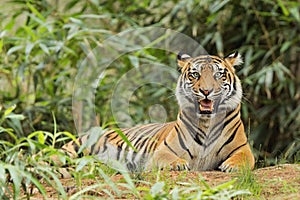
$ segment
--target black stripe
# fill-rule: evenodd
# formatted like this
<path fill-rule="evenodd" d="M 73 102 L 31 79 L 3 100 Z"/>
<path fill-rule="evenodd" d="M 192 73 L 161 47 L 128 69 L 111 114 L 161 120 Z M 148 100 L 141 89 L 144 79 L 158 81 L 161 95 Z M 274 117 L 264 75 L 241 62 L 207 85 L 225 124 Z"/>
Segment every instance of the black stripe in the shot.
<path fill-rule="evenodd" d="M 134 161 L 138 153 L 133 150 L 129 150 L 132 151 L 132 155 L 131 162 L 135 162 Z"/>
<path fill-rule="evenodd" d="M 107 145 L 108 137 L 107 136 L 103 136 L 105 137 L 104 142 L 104 147 L 102 151 L 103 154 L 107 149 Z M 100 150 L 100 146 L 99 149 L 94 153 L 97 154 L 98 154 Z"/>
<path fill-rule="evenodd" d="M 235 129 L 233 133 L 228 139 L 221 147 L 218 151 L 216 155 L 217 157 L 218 155 L 224 147 L 233 141 L 238 130 L 241 125 L 241 122 L 236 129 Z"/>
<path fill-rule="evenodd" d="M 178 156 L 176 152 L 167 144 L 166 139 L 164 139 L 164 145 L 166 145 L 172 153 L 173 153 L 177 156 Z"/>
<path fill-rule="evenodd" d="M 197 143 L 201 146 L 207 146 L 205 145 L 204 145 L 202 141 L 201 141 L 198 136 L 197 134 L 194 138 L 194 139 L 196 142 Z"/>
<path fill-rule="evenodd" d="M 232 79 L 230 75 L 232 75 L 228 72 L 227 72 L 230 85 L 232 83 Z"/>
<path fill-rule="evenodd" d="M 140 150 L 142 150 L 144 148 L 144 149 L 142 153 L 145 154 L 149 154 L 150 152 L 149 146 L 152 146 L 152 144 L 150 144 L 155 142 L 151 140 L 148 139 L 150 138 L 147 138 L 147 142 L 143 148 L 143 145 Z"/>
<path fill-rule="evenodd" d="M 226 112 L 226 119 L 231 116 L 235 111 L 236 113 L 236 109 L 232 109 L 234 110 L 230 110 L 227 114 Z M 236 115 L 240 112 L 238 112 L 233 115 Z M 231 119 L 233 118 L 235 117 L 231 117 Z"/>
<path fill-rule="evenodd" d="M 215 126 L 210 129 L 210 134 L 216 132 L 220 132 L 223 128 L 224 130 L 225 124 L 224 125 L 223 120 L 218 119 L 221 120 L 217 123 L 215 123 Z M 223 119 L 226 120 L 226 118 Z"/>
<path fill-rule="evenodd" d="M 237 113 L 236 110 L 237 109 L 230 111 L 227 115 L 225 119 L 224 125 L 223 123 L 219 123 L 223 125 L 223 129 L 225 129 L 226 126 L 234 119 L 239 115 L 239 114 L 238 110 Z M 233 114 L 231 113 L 234 113 L 235 111 L 236 113 L 232 116 L 228 119 L 229 116 Z M 212 130 L 211 132 L 214 132 L 214 129 L 219 126 L 215 126 Z M 219 127 L 218 130 L 220 129 Z"/>
<path fill-rule="evenodd" d="M 203 142 L 199 139 L 201 138 L 204 140 L 205 139 L 203 135 L 197 133 L 190 123 L 183 118 L 181 116 L 180 119 L 183 123 L 186 127 L 187 126 L 188 131 L 189 135 L 190 133 L 195 142 L 201 146 L 203 146 Z M 203 132 L 199 127 L 195 127 L 198 128 L 196 129 L 203 133 Z M 200 135 L 200 138 L 199 137 Z"/>
<path fill-rule="evenodd" d="M 234 79 L 233 86 L 235 92 L 236 90 L 236 77 L 234 75 Z"/>
<path fill-rule="evenodd" d="M 190 122 L 185 119 L 185 117 L 180 116 L 180 119 L 187 128 L 189 133 L 190 131 L 193 135 L 193 136 L 197 134 L 197 132 Z"/>
<path fill-rule="evenodd" d="M 238 127 L 237 127 L 238 129 L 241 125 L 241 121 L 239 119 L 232 127 L 231 125 L 231 129 L 227 132 L 231 132 L 233 128 L 234 129 L 238 123 Z M 236 130 L 237 129 L 233 130 L 236 131 Z M 225 125 L 224 128 L 225 130 Z M 222 133 L 219 135 L 220 136 Z"/>
<path fill-rule="evenodd" d="M 209 141 L 207 145 L 208 146 L 212 144 L 216 139 L 216 138 L 220 136 L 222 134 L 217 134 L 220 132 L 222 133 L 222 129 L 223 131 L 233 120 L 234 119 L 239 115 L 239 110 L 238 112 L 235 108 L 235 110 L 230 111 L 227 115 L 225 119 L 226 121 L 223 123 L 225 124 L 221 123 L 220 122 L 220 126 L 217 126 L 213 127 L 212 131 L 210 132 L 215 134 L 212 134 L 213 136 Z M 235 127 L 237 123 L 240 123 L 240 120 L 239 120 L 231 127 Z M 213 129 L 217 129 L 215 128 L 218 127 L 218 129 L 216 130 Z M 235 112 L 237 113 L 234 113 Z M 229 117 L 231 118 L 228 118 Z"/>
<path fill-rule="evenodd" d="M 117 132 L 112 132 L 115 133 L 115 134 L 116 135 L 111 138 L 108 139 L 111 141 L 117 138 L 119 135 Z M 108 134 L 111 135 L 113 133 Z"/>
<path fill-rule="evenodd" d="M 205 139 L 206 135 L 206 133 L 197 125 L 198 126 L 193 126 L 197 129 L 196 133 L 198 133 L 198 130 L 201 134 L 202 132 L 202 135 L 200 135 L 202 139 Z M 187 121 L 192 121 L 196 119 L 196 117 L 193 119 L 189 118 L 190 115 L 188 115 L 185 117 L 189 120 Z M 198 135 L 200 134 L 196 134 Z"/>
<path fill-rule="evenodd" d="M 149 137 L 145 137 L 143 138 L 139 138 L 138 140 L 138 144 L 133 144 L 134 147 L 138 150 L 139 150 L 144 146 L 146 142 L 150 142 L 148 141 Z"/>
<path fill-rule="evenodd" d="M 110 130 L 106 132 L 105 131 L 105 135 L 109 136 L 108 137 L 116 132 L 114 130 Z"/>
<path fill-rule="evenodd" d="M 72 142 L 72 145 L 76 153 L 77 151 L 78 153 L 79 148 L 79 144 L 78 146 L 76 142 Z M 82 140 L 81 136 L 78 140 L 78 142 L 81 146 L 82 144 Z"/>
<path fill-rule="evenodd" d="M 116 143 L 117 146 L 123 147 L 124 144 L 126 144 L 124 140 L 120 137 L 121 138 L 117 138 L 119 139 Z"/>
<path fill-rule="evenodd" d="M 222 60 L 218 58 L 209 56 L 210 55 L 204 55 L 206 56 L 202 56 L 195 59 L 194 62 L 196 64 L 205 64 L 209 61 L 210 62 L 217 62 L 217 64 L 221 64 L 222 62 Z"/>
<path fill-rule="evenodd" d="M 216 65 L 217 65 L 219 71 L 218 63 L 219 64 L 221 63 L 219 62 L 218 61 L 214 59 L 212 62 Z"/>
<path fill-rule="evenodd" d="M 213 132 L 211 130 L 210 134 L 212 136 L 207 139 L 209 139 L 207 143 L 205 144 L 208 146 L 210 146 L 217 138 L 221 136 L 223 128 L 224 127 L 223 124 L 219 124 L 219 126 L 218 125 L 213 128 L 218 127 L 219 127 L 217 130 Z"/>
<path fill-rule="evenodd" d="M 181 119 L 183 122 L 185 126 L 187 126 L 188 131 L 191 135 L 192 137 L 196 142 L 197 143 L 202 146 L 203 144 L 204 143 L 200 140 L 199 135 L 203 140 L 204 138 L 202 135 L 198 134 L 197 133 L 192 127 L 185 119 Z"/>
<path fill-rule="evenodd" d="M 117 151 L 117 160 L 119 161 L 120 160 L 120 156 L 122 149 L 119 145 L 117 148 L 118 153 Z"/>
<path fill-rule="evenodd" d="M 186 151 L 187 151 L 191 159 L 193 159 L 193 156 L 190 151 L 186 146 L 184 143 L 182 136 L 183 132 L 182 132 L 180 127 L 179 126 L 180 130 L 177 128 L 177 125 L 175 125 L 175 130 L 176 130 L 180 145 L 181 145 L 181 149 L 182 148 Z"/>
<path fill-rule="evenodd" d="M 148 146 L 150 143 L 149 139 L 148 142 L 146 144 L 146 146 L 145 146 L 140 149 L 139 148 L 139 152 L 134 154 L 137 154 L 134 156 L 134 160 L 135 158 L 138 154 L 141 154 L 141 158 L 140 156 L 141 159 L 137 162 L 141 162 L 141 160 L 145 159 L 146 156 L 149 156 L 150 152 L 148 149 Z"/>
<path fill-rule="evenodd" d="M 193 123 L 191 123 L 192 120 L 196 120 L 195 119 L 191 119 L 182 112 L 179 116 L 180 119 L 190 132 L 191 129 L 192 133 L 193 134 L 195 135 L 193 136 L 197 135 L 201 135 L 199 136 L 203 139 L 205 139 L 206 134 L 200 127 L 196 126 L 195 127 Z M 198 134 L 198 130 L 201 133 L 203 134 Z M 184 115 L 186 116 L 181 116 Z"/>
<path fill-rule="evenodd" d="M 229 158 L 230 158 L 232 154 L 240 148 L 246 145 L 247 145 L 248 142 L 246 141 L 245 143 L 239 146 L 234 149 L 228 154 L 226 158 L 220 161 L 217 166 L 218 166 L 218 167 L 214 169 L 219 170 L 221 169 L 217 168 L 224 162 Z"/>
<path fill-rule="evenodd" d="M 148 148 L 147 146 L 148 150 L 149 153 L 155 149 L 157 145 L 157 141 L 152 140 L 154 141 L 149 141 Z"/>
<path fill-rule="evenodd" d="M 219 62 L 216 64 L 222 64 L 222 60 L 219 58 L 213 58 L 213 60 Z"/>
<path fill-rule="evenodd" d="M 192 95 L 185 95 L 185 98 L 190 102 L 188 103 L 194 104 L 195 100 L 191 97 L 190 96 Z"/>
<path fill-rule="evenodd" d="M 90 150 L 91 154 L 93 151 L 94 153 L 95 147 L 98 141 L 96 140 L 94 140 L 92 145 L 91 145 Z"/>
<path fill-rule="evenodd" d="M 248 144 L 247 140 L 245 143 L 237 147 L 231 151 L 228 155 L 221 163 L 225 161 L 232 156 L 233 153 L 242 147 Z"/>
<path fill-rule="evenodd" d="M 136 169 L 137 168 L 134 162 L 129 162 L 131 161 L 127 162 L 126 161 L 126 165 L 127 169 L 131 172 L 134 172 Z"/>

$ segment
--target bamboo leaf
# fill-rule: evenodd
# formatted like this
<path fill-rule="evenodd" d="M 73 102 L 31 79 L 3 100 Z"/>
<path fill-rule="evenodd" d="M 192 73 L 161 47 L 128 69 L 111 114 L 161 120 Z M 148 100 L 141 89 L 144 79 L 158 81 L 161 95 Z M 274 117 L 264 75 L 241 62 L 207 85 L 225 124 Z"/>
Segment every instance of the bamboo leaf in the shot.
<path fill-rule="evenodd" d="M 36 41 L 37 39 L 36 33 L 33 31 L 35 30 L 30 27 L 25 25 L 24 27 L 23 25 L 23 29 L 26 31 L 26 35 L 27 34 L 31 37 L 31 41 Z M 34 44 L 30 44 L 33 45 L 34 47 Z M 29 44 L 25 45 L 28 46 L 28 45 Z M 29 50 L 25 51 L 26 52 Z"/>
<path fill-rule="evenodd" d="M 45 144 L 45 137 L 43 133 L 41 132 L 39 132 L 38 137 L 38 142 L 42 144 Z"/>
<path fill-rule="evenodd" d="M 153 197 L 157 196 L 164 191 L 164 189 L 165 183 L 163 182 L 158 182 L 156 183 L 151 187 L 150 192 Z"/>
<path fill-rule="evenodd" d="M 287 41 L 285 42 L 284 42 L 280 49 L 280 53 L 284 53 L 293 43 L 292 41 Z"/>
<path fill-rule="evenodd" d="M 289 9 L 290 12 L 294 17 L 299 24 L 300 20 L 299 5 L 298 7 L 296 6 Z"/>
<path fill-rule="evenodd" d="M 1 35 L 0 38 L 0 53 L 2 53 L 3 49 L 3 40 L 1 39 Z"/>
<path fill-rule="evenodd" d="M 35 14 L 38 18 L 44 22 L 46 21 L 46 20 L 40 12 L 33 6 L 28 2 L 26 4 L 28 8 L 29 8 L 31 12 Z"/>
<path fill-rule="evenodd" d="M 40 48 L 44 51 L 42 52 L 44 52 L 48 55 L 50 55 L 49 49 L 48 48 L 45 44 L 41 43 L 39 43 Z"/>
<path fill-rule="evenodd" d="M 21 114 L 12 114 L 12 113 L 8 115 L 7 114 L 6 118 L 20 120 L 24 120 L 25 118 L 25 116 Z"/>
<path fill-rule="evenodd" d="M 118 196 L 122 193 L 121 192 L 117 186 L 111 179 L 108 175 L 104 173 L 102 169 L 98 169 L 98 171 L 103 178 L 105 182 L 109 187 L 110 185 L 110 187 Z"/>
<path fill-rule="evenodd" d="M 139 66 L 139 58 L 136 56 L 130 56 L 132 55 L 128 56 L 129 59 L 132 65 L 136 68 L 140 67 Z"/>
<path fill-rule="evenodd" d="M 273 70 L 270 70 L 266 72 L 265 79 L 265 87 L 269 89 L 271 88 L 273 80 Z"/>
<path fill-rule="evenodd" d="M 12 112 L 16 107 L 15 103 L 14 105 L 11 106 L 5 110 L 3 117 L 5 117 L 6 118 L 9 114 L 13 113 Z"/>
<path fill-rule="evenodd" d="M 216 13 L 218 11 L 223 7 L 229 2 L 229 0 L 225 0 L 221 1 L 217 0 L 219 1 L 214 1 L 210 6 L 210 12 L 212 13 Z"/>
<path fill-rule="evenodd" d="M 14 197 L 15 199 L 19 197 L 20 195 L 21 183 L 22 179 L 21 174 L 16 167 L 12 166 L 8 167 L 7 170 L 8 170 L 11 177 L 14 185 L 13 184 L 14 188 Z"/>
<path fill-rule="evenodd" d="M 125 143 L 136 152 L 138 152 L 138 151 L 131 143 L 123 132 L 119 129 L 114 129 L 114 132 L 115 130 L 122 139 L 122 141 L 123 139 Z"/>
<path fill-rule="evenodd" d="M 0 182 L 5 183 L 6 181 L 6 177 L 5 168 L 2 164 L 1 162 L 0 164 Z"/>
<path fill-rule="evenodd" d="M 277 0 L 277 2 L 281 9 L 284 15 L 287 16 L 289 15 L 289 11 L 288 10 L 283 3 L 282 0 Z"/>
<path fill-rule="evenodd" d="M 223 49 L 223 42 L 222 37 L 220 33 L 221 32 L 216 32 L 214 38 L 214 42 L 215 40 L 217 50 L 219 55 L 223 54 L 224 50 Z"/>
<path fill-rule="evenodd" d="M 18 51 L 24 48 L 24 46 L 20 45 L 16 46 L 14 46 L 7 51 L 7 55 L 10 55 L 17 51 Z"/>
<path fill-rule="evenodd" d="M 89 191 L 91 191 L 95 189 L 103 188 L 107 185 L 101 183 L 99 184 L 95 184 L 84 188 L 80 190 L 74 194 L 69 198 L 67 199 L 72 200 L 82 199 L 80 197 L 80 196 L 88 192 Z"/>

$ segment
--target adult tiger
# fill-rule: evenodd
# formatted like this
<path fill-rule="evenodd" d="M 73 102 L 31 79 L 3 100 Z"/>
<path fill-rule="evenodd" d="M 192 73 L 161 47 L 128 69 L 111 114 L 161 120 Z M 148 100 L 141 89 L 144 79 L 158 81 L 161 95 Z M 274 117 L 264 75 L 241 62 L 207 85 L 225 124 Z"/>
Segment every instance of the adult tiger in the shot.
<path fill-rule="evenodd" d="M 124 163 L 127 168 L 132 171 L 150 169 L 153 167 L 164 168 L 169 168 L 175 170 L 182 170 L 186 169 L 197 170 L 213 170 L 218 168 L 224 171 L 231 171 L 246 166 L 253 168 L 254 164 L 254 157 L 250 149 L 244 130 L 244 126 L 241 119 L 240 112 L 242 93 L 242 89 L 239 78 L 236 76 L 234 66 L 242 63 L 241 55 L 236 52 L 224 58 L 208 55 L 203 55 L 193 58 L 186 54 L 178 54 L 177 59 L 181 74 L 178 80 L 176 91 L 176 96 L 179 104 L 180 110 L 176 121 L 162 124 L 151 124 L 122 129 L 122 134 L 118 131 L 109 131 L 100 136 L 93 145 L 87 147 L 86 152 L 95 156 L 105 163 L 109 163 L 114 160 Z M 72 141 L 61 148 L 73 156 L 77 156 L 76 153 L 80 147 L 76 144 L 85 144 L 91 135 L 86 135 L 78 139 L 77 142 Z M 134 147 L 133 149 L 121 136 L 123 133 Z"/>

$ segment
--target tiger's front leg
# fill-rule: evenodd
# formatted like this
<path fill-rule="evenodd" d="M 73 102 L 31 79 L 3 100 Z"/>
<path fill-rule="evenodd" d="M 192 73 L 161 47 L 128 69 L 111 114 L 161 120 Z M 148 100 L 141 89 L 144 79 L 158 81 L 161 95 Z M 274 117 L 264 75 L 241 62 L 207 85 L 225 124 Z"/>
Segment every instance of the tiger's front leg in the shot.
<path fill-rule="evenodd" d="M 188 170 L 190 169 L 188 161 L 184 159 L 180 158 L 173 153 L 166 150 L 159 150 L 155 152 L 152 158 L 148 164 L 147 169 L 152 170 L 150 169 L 156 168 L 161 169 L 176 170 L 180 171 L 184 170 Z"/>
<path fill-rule="evenodd" d="M 228 172 L 235 171 L 240 169 L 247 168 L 253 169 L 254 168 L 255 160 L 250 148 L 249 144 L 248 144 L 244 146 L 235 151 L 231 156 L 222 163 L 219 167 L 221 170 L 222 171 Z"/>

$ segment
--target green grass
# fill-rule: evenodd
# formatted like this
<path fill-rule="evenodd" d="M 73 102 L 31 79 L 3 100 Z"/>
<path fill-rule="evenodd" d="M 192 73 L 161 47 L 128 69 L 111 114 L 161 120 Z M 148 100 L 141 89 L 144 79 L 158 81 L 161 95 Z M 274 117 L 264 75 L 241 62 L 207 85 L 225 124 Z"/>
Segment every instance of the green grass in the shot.
<path fill-rule="evenodd" d="M 261 196 L 262 187 L 260 183 L 258 182 L 257 178 L 254 174 L 253 171 L 248 168 L 244 168 L 239 171 L 237 176 L 236 179 L 237 180 L 235 186 L 236 189 L 238 190 L 242 189 L 246 189 L 250 191 L 251 193 L 251 197 L 257 197 L 257 198 Z"/>

